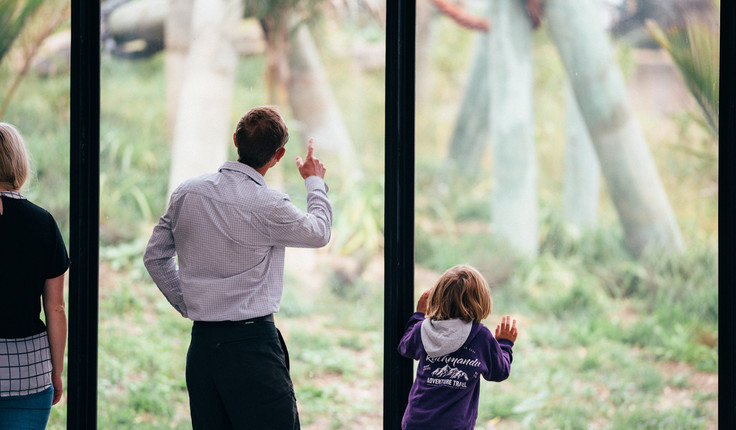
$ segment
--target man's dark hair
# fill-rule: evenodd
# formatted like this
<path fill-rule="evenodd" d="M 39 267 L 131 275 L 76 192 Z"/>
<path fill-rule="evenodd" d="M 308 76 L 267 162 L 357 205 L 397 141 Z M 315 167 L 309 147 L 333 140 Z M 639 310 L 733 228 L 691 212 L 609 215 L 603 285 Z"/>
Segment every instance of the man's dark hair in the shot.
<path fill-rule="evenodd" d="M 237 145 L 238 161 L 257 169 L 269 162 L 279 148 L 285 145 L 288 140 L 288 131 L 283 119 L 275 108 L 267 106 L 252 108 L 238 122 L 235 132 L 235 141 Z"/>

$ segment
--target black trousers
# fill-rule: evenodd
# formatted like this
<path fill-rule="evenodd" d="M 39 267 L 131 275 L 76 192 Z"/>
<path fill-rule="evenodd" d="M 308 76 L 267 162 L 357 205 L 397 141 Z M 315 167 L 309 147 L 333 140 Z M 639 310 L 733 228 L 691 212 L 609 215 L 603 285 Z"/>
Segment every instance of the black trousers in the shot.
<path fill-rule="evenodd" d="M 186 381 L 189 394 L 193 430 L 247 429 L 260 430 L 289 430 L 300 429 L 296 400 L 288 367 L 288 354 L 283 340 L 271 319 L 252 322 L 194 323 L 191 341 L 187 356 L 186 371 Z"/>

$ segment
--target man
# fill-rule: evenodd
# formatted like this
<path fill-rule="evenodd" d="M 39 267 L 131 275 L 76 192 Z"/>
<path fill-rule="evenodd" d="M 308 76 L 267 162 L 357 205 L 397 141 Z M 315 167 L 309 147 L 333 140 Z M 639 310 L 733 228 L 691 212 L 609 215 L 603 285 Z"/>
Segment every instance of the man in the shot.
<path fill-rule="evenodd" d="M 185 181 L 173 193 L 167 210 L 155 227 L 144 254 L 144 263 L 153 280 L 174 308 L 184 316 L 194 321 L 186 368 L 186 380 L 194 429 L 299 429 L 299 420 L 293 387 L 288 368 L 288 353 L 273 320 L 273 313 L 278 312 L 282 295 L 285 247 L 321 247 L 327 244 L 331 234 L 332 212 L 324 179 L 326 168 L 313 154 L 313 139 L 309 140 L 306 158 L 296 157 L 297 168 L 304 179 L 307 193 L 307 214 L 291 204 L 288 196 L 266 186 L 264 175 L 284 157 L 289 134 L 281 115 L 271 107 L 252 108 L 238 123 L 233 138 L 238 154 L 238 162 L 228 161 L 218 171 Z"/>

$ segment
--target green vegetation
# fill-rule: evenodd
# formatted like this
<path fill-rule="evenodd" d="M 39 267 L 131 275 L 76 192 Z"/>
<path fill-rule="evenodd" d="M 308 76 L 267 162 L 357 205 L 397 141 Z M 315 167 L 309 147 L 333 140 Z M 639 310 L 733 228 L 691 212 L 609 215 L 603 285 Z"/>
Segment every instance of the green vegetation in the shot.
<path fill-rule="evenodd" d="M 468 38 L 457 34 L 436 55 L 437 68 L 431 106 L 418 109 L 417 127 L 416 294 L 427 288 L 446 267 L 463 262 L 478 266 L 492 284 L 495 311 L 486 324 L 494 328 L 503 313 L 519 319 L 521 330 L 510 379 L 500 384 L 483 383 L 478 427 L 513 429 L 661 429 L 710 429 L 717 423 L 718 341 L 717 155 L 698 157 L 710 138 L 687 117 L 642 119 L 645 130 L 689 247 L 686 254 L 635 260 L 628 253 L 611 204 L 603 199 L 599 227 L 578 237 L 569 234 L 560 218 L 562 123 L 560 67 L 545 37 L 538 37 L 539 63 L 537 90 L 541 98 L 538 129 L 542 210 L 540 256 L 532 262 L 516 257 L 490 234 L 489 175 L 483 171 L 473 183 L 447 176 L 441 161 L 462 90 L 456 64 L 465 64 L 469 50 L 454 49 Z M 100 336 L 99 341 L 98 421 L 100 429 L 190 429 L 184 366 L 191 325 L 172 310 L 148 277 L 140 259 L 152 226 L 165 208 L 170 155 L 166 135 L 163 57 L 134 62 L 102 59 Z M 335 242 L 330 249 L 318 252 L 306 278 L 301 270 L 287 269 L 285 294 L 278 322 L 290 347 L 292 371 L 304 429 L 380 428 L 382 400 L 383 304 L 381 260 L 383 127 L 383 73 L 347 73 L 350 58 L 342 57 L 330 62 L 330 74 L 369 179 L 347 195 L 335 195 Z M 68 238 L 68 75 L 43 79 L 32 74 L 24 80 L 4 120 L 17 124 L 29 143 L 36 172 L 25 194 L 53 212 Z M 263 58 L 251 57 L 240 60 L 233 118 L 252 105 L 266 102 L 262 84 Z M 284 188 L 298 205 L 304 189 L 288 165 L 283 171 Z M 64 401 L 53 409 L 49 429 L 65 429 Z M 5 65 L 0 70 L 0 82 L 7 82 L 11 73 Z M 457 30 L 448 23 L 439 34 Z"/>
<path fill-rule="evenodd" d="M 720 13 L 720 0 L 713 0 L 714 7 L 710 19 L 689 19 L 682 28 L 675 26 L 664 30 L 654 21 L 647 21 L 647 28 L 652 37 L 668 52 L 681 73 L 686 84 L 699 105 L 706 123 L 711 133 L 718 135 L 719 86 L 720 27 L 718 21 Z"/>
<path fill-rule="evenodd" d="M 42 2 L 38 0 L 23 2 L 4 0 L 0 0 L 0 61 L 9 50 L 15 40 L 22 30 L 26 21 L 36 10 L 40 6 Z"/>

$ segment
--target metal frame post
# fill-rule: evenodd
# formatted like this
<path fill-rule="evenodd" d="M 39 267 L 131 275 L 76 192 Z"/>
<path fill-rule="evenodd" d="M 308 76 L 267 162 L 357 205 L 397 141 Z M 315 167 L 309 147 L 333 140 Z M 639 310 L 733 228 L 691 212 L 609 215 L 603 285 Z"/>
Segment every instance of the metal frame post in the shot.
<path fill-rule="evenodd" d="M 726 184 L 725 192 L 718 195 L 719 203 L 719 299 L 719 331 L 723 334 L 719 338 L 719 414 L 718 419 L 720 428 L 736 428 L 736 411 L 731 405 L 731 401 L 734 397 L 736 378 L 736 370 L 730 365 L 736 352 L 736 337 L 734 331 L 736 324 L 731 314 L 736 297 L 733 287 L 734 275 L 729 263 L 720 261 L 721 255 L 729 259 L 734 255 L 734 244 L 736 240 L 736 227 L 729 216 L 733 203 L 734 197 L 728 190 L 734 182 L 734 173 L 730 168 L 719 169 L 719 184 Z M 722 160 L 728 166 L 734 155 L 733 141 L 736 128 L 736 86 L 734 82 L 734 58 L 736 58 L 736 46 L 734 42 L 734 30 L 733 25 L 736 20 L 736 5 L 731 1 L 721 2 L 720 50 L 719 123 L 719 164 Z"/>
<path fill-rule="evenodd" d="M 401 357 L 396 350 L 406 322 L 413 309 L 414 269 L 414 185 L 415 159 L 414 154 L 415 120 L 415 28 L 416 0 L 403 1 L 386 1 L 386 35 L 385 188 L 384 321 L 384 374 L 383 429 L 398 429 L 408 400 L 408 394 L 413 380 L 411 360 Z"/>
<path fill-rule="evenodd" d="M 72 263 L 69 276 L 69 319 L 67 389 L 67 428 L 77 430 L 97 428 L 97 385 L 99 273 L 98 261 L 99 253 L 99 161 L 100 111 L 100 2 L 89 0 L 72 0 L 72 38 L 70 90 L 70 256 Z"/>

